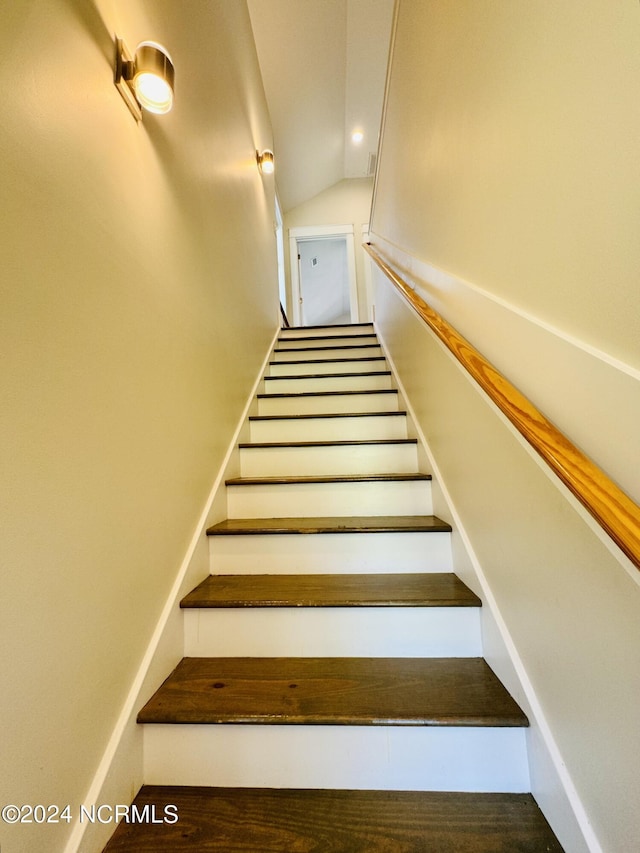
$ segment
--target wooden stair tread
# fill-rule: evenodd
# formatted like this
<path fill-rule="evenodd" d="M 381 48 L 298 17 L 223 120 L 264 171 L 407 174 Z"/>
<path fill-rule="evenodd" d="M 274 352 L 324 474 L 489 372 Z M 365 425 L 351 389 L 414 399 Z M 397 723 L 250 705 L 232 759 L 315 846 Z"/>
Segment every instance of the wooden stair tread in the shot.
<path fill-rule="evenodd" d="M 408 438 L 406 439 L 376 439 L 364 440 L 358 439 L 336 440 L 299 441 L 275 442 L 247 442 L 241 443 L 237 446 L 242 449 L 259 448 L 296 447 L 324 447 L 374 445 L 416 445 L 418 439 Z"/>
<path fill-rule="evenodd" d="M 348 338 L 352 340 L 357 341 L 368 338 L 376 338 L 375 332 L 365 333 L 351 334 L 347 333 L 331 335 L 312 335 L 284 337 L 280 336 L 278 342 L 293 341 L 300 342 L 318 340 L 322 341 L 341 340 Z"/>
<path fill-rule="evenodd" d="M 519 727 L 528 725 L 527 718 L 482 658 L 217 658 L 200 657 L 183 659 L 137 716 L 139 723 L 337 725 L 473 726 Z"/>
<path fill-rule="evenodd" d="M 332 329 L 330 330 L 345 328 L 369 328 L 373 329 L 373 322 L 362 322 L 360 323 L 348 323 L 326 324 L 299 326 L 290 326 L 281 328 L 281 332 L 300 331 L 306 331 L 322 329 Z"/>
<path fill-rule="evenodd" d="M 214 525 L 207 530 L 207 535 L 288 534 L 376 533 L 395 532 L 451 532 L 450 525 L 433 515 L 425 516 L 371 516 L 318 517 L 250 518 L 227 519 Z"/>
<path fill-rule="evenodd" d="M 382 482 L 402 482 L 431 481 L 432 477 L 430 474 L 416 473 L 390 473 L 388 474 L 363 474 L 329 475 L 285 476 L 246 477 L 230 478 L 225 481 L 226 486 L 249 486 L 297 484 L 361 483 Z"/>
<path fill-rule="evenodd" d="M 309 347 L 286 347 L 282 348 L 277 346 L 274 349 L 273 353 L 310 352 L 316 353 L 325 350 L 331 350 L 342 349 L 346 350 L 357 349 L 367 349 L 380 348 L 380 343 L 336 344 L 330 345 L 326 347 L 319 346 Z M 286 340 L 297 340 L 295 337 Z"/>
<path fill-rule="evenodd" d="M 406 411 L 386 411 L 363 412 L 329 413 L 295 414 L 281 415 L 272 415 L 250 416 L 248 421 L 253 422 L 288 420 L 308 420 L 327 419 L 350 418 L 394 417 L 406 417 Z"/>
<path fill-rule="evenodd" d="M 355 357 L 312 359 L 288 360 L 278 360 L 270 361 L 268 365 L 275 366 L 280 366 L 300 364 L 321 364 L 344 363 L 370 362 L 373 361 L 385 361 L 385 356 L 360 356 Z"/>
<path fill-rule="evenodd" d="M 397 389 L 363 389 L 361 390 L 323 391 L 295 392 L 261 393 L 256 394 L 258 399 L 289 398 L 324 397 L 333 396 L 367 395 L 384 394 L 398 394 Z"/>
<path fill-rule="evenodd" d="M 144 786 L 133 801 L 140 812 L 153 810 L 159 821 L 167 805 L 177 806 L 179 820 L 175 824 L 121 822 L 103 853 L 223 853 L 379 853 L 558 853 L 564 852 L 532 796 L 528 794 L 266 789 Z"/>
<path fill-rule="evenodd" d="M 183 608 L 297 607 L 481 607 L 481 600 L 453 573 L 400 573 L 396 574 L 362 574 L 230 575 L 211 575 L 180 601 Z"/>
<path fill-rule="evenodd" d="M 385 370 L 383 371 L 371 371 L 317 374 L 297 374 L 277 376 L 265 376 L 263 381 L 267 382 L 289 380 L 326 379 L 330 379 L 366 377 L 386 377 L 391 376 L 391 371 Z"/>

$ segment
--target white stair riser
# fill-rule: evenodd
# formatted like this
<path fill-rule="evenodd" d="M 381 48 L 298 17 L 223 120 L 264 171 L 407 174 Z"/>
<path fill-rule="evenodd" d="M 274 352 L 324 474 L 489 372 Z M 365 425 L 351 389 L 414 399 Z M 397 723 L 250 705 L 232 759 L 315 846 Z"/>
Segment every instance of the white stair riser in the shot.
<path fill-rule="evenodd" d="M 314 352 L 310 353 L 300 344 L 297 350 L 295 348 L 285 349 L 276 348 L 273 354 L 273 360 L 278 361 L 293 361 L 302 360 L 306 358 L 320 358 L 324 359 L 339 358 L 364 358 L 384 355 L 380 346 L 362 345 L 364 346 L 351 345 L 347 347 L 336 347 L 327 348 L 327 344 L 323 344 L 322 348 L 314 347 Z"/>
<path fill-rule="evenodd" d="M 335 347 L 353 346 L 365 344 L 378 344 L 377 339 L 374 334 L 368 335 L 356 337 L 352 335 L 346 335 L 330 339 L 322 340 L 322 338 L 308 339 L 302 340 L 303 336 L 280 338 L 277 344 L 277 349 L 286 349 L 303 347 L 310 350 L 320 347 L 330 346 Z"/>
<path fill-rule="evenodd" d="M 524 730 L 515 728 L 241 725 L 144 725 L 144 780 L 146 784 L 205 786 L 467 791 L 488 792 L 525 792 L 530 790 Z"/>
<path fill-rule="evenodd" d="M 398 393 L 347 394 L 313 395 L 302 397 L 258 397 L 258 415 L 330 414 L 334 413 L 390 411 L 397 411 L 399 406 Z M 271 394 L 277 393 L 271 390 Z"/>
<path fill-rule="evenodd" d="M 273 378 L 265 377 L 264 382 L 265 393 L 303 393 L 329 391 L 350 391 L 391 389 L 391 377 L 385 373 L 381 375 L 331 376 L 284 378 Z"/>
<path fill-rule="evenodd" d="M 292 608 L 237 608 L 184 610 L 185 640 L 185 655 L 191 657 L 289 657 L 477 657 L 482 656 L 480 630 L 479 609 L 474 607 L 370 608 L 328 607 Z"/>
<path fill-rule="evenodd" d="M 240 453 L 241 476 L 246 477 L 368 474 L 373 473 L 415 473 L 418 469 L 416 444 L 390 444 L 354 445 L 348 444 L 325 446 L 298 446 L 241 448 Z M 360 514 L 356 508 L 353 514 Z"/>
<path fill-rule="evenodd" d="M 229 518 L 272 518 L 318 516 L 351 516 L 355 514 L 373 516 L 404 515 L 429 515 L 433 513 L 430 481 L 404 481 L 348 482 L 333 483 L 296 483 L 232 486 L 227 486 L 227 506 Z"/>
<path fill-rule="evenodd" d="M 452 572 L 450 533 L 352 533 L 330 534 L 269 534 L 210 536 L 210 570 L 212 574 L 295 574 L 355 572 L 359 573 L 414 572 Z"/>
<path fill-rule="evenodd" d="M 365 373 L 371 371 L 380 371 L 388 369 L 385 360 L 334 361 L 325 361 L 327 362 L 305 361 L 298 363 L 270 363 L 267 375 L 274 376 L 302 375 L 313 374 L 358 373 Z"/>
<path fill-rule="evenodd" d="M 332 417 L 262 421 L 250 420 L 250 437 L 252 442 L 367 440 L 394 439 L 407 439 L 407 420 L 404 414 L 393 415 L 357 417 Z"/>

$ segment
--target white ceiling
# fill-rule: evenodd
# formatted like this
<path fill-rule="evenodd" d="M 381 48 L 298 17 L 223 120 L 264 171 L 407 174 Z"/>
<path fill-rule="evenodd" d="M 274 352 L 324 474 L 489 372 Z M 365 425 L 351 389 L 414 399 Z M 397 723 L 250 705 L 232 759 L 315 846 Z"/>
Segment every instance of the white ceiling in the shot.
<path fill-rule="evenodd" d="M 273 128 L 278 192 L 283 210 L 289 210 L 343 179 L 368 176 L 369 157 L 377 147 L 393 11 L 393 0 L 247 0 Z M 359 146 L 351 142 L 351 133 L 357 128 L 365 134 Z"/>

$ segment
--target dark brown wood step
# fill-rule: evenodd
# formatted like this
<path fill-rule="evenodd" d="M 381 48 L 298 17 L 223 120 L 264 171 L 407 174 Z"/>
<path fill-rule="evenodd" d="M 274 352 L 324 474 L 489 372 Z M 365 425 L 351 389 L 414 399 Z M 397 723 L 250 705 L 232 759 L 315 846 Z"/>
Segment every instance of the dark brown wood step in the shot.
<path fill-rule="evenodd" d="M 305 332 L 322 329 L 328 329 L 332 330 L 346 328 L 350 329 L 355 328 L 361 329 L 366 328 L 374 329 L 372 322 L 363 322 L 361 323 L 348 323 L 326 324 L 302 326 L 291 326 L 283 328 L 282 332 L 300 331 Z"/>
<path fill-rule="evenodd" d="M 300 342 L 311 341 L 322 341 L 341 340 L 348 338 L 355 341 L 359 341 L 367 339 L 377 339 L 375 333 L 376 332 L 351 334 L 348 332 L 332 335 L 307 335 L 301 336 L 293 335 L 290 337 L 285 337 L 281 336 L 278 338 L 279 342 L 292 341 Z"/>
<path fill-rule="evenodd" d="M 391 482 L 410 482 L 431 481 L 432 477 L 430 474 L 418 473 L 391 473 L 387 474 L 365 474 L 293 476 L 244 477 L 227 479 L 224 483 L 228 486 L 260 486 L 305 484 L 356 483 Z"/>
<path fill-rule="evenodd" d="M 283 360 L 270 361 L 269 365 L 276 366 L 302 364 L 322 364 L 326 365 L 336 363 L 356 363 L 361 362 L 384 361 L 386 360 L 384 356 L 364 356 L 360 357 L 331 358 L 317 359 Z"/>
<path fill-rule="evenodd" d="M 139 814 L 155 815 L 158 822 L 120 823 L 103 853 L 251 853 L 564 853 L 562 848 L 531 794 L 264 789 L 143 786 L 134 801 Z M 162 821 L 176 812 L 168 806 L 175 807 L 179 818 L 176 823 Z"/>
<path fill-rule="evenodd" d="M 354 439 L 352 440 L 344 440 L 284 442 L 245 442 L 238 444 L 239 448 L 245 449 L 287 447 L 326 447 L 349 446 L 388 445 L 417 445 L 417 439 L 382 439 L 362 440 Z"/>
<path fill-rule="evenodd" d="M 327 350 L 332 350 L 341 349 L 339 350 L 367 349 L 380 348 L 380 344 L 376 342 L 373 343 L 339 344 L 335 344 L 324 347 L 320 346 L 306 347 L 290 347 L 282 348 L 275 346 L 273 353 L 307 352 L 318 353 Z M 288 340 L 295 340 L 295 338 L 287 339 Z"/>
<path fill-rule="evenodd" d="M 357 343 L 361 343 L 365 341 L 371 342 L 372 340 L 377 341 L 376 332 L 360 332 L 353 335 L 348 332 L 342 334 L 328 335 L 292 335 L 288 338 L 281 335 L 278 339 L 278 344 L 287 343 L 293 341 L 304 343 L 306 341 L 342 341 L 346 338 Z"/>
<path fill-rule="evenodd" d="M 254 518 L 227 519 L 207 529 L 207 535 L 314 534 L 379 533 L 407 533 L 418 532 L 422 533 L 451 532 L 450 525 L 433 515 L 426 516 L 375 516 L 323 517 Z"/>
<path fill-rule="evenodd" d="M 361 395 L 388 394 L 399 394 L 396 389 L 365 389 L 361 390 L 325 391 L 294 392 L 262 393 L 257 394 L 258 399 L 314 397 L 330 397 Z"/>
<path fill-rule="evenodd" d="M 211 575 L 180 601 L 183 608 L 307 607 L 481 607 L 481 600 L 453 573 L 398 573 L 394 574 L 353 574 L 239 575 Z"/>
<path fill-rule="evenodd" d="M 376 412 L 358 412 L 336 413 L 299 414 L 277 415 L 255 416 L 249 416 L 249 422 L 275 421 L 284 420 L 309 420 L 328 419 L 351 418 L 392 417 L 406 417 L 406 411 L 380 411 Z"/>
<path fill-rule="evenodd" d="M 384 371 L 375 371 L 357 372 L 308 374 L 275 376 L 264 376 L 264 382 L 275 382 L 287 380 L 339 379 L 347 378 L 380 377 L 391 377 L 391 371 L 386 370 Z"/>
<path fill-rule="evenodd" d="M 485 727 L 520 727 L 528 725 L 527 718 L 482 658 L 202 658 L 183 659 L 138 715 L 138 723 L 205 724 L 363 725 Z"/>
<path fill-rule="evenodd" d="M 294 343 L 298 344 L 310 344 L 314 341 L 326 341 L 329 343 L 332 341 L 341 341 L 348 340 L 353 341 L 353 344 L 362 344 L 366 343 L 375 344 L 375 346 L 380 346 L 377 336 L 373 332 L 369 335 L 366 334 L 362 335 L 309 335 L 303 336 L 293 335 L 289 338 L 278 338 L 278 344 Z M 341 343 L 337 346 L 347 346 Z M 308 348 L 313 350 L 313 345 Z M 282 347 L 282 349 L 287 349 L 287 347 Z"/>

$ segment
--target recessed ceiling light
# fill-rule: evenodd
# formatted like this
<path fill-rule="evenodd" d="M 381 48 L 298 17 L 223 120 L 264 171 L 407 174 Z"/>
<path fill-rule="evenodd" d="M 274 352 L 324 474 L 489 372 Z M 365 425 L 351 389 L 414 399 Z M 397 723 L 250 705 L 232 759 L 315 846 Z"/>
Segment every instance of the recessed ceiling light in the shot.
<path fill-rule="evenodd" d="M 351 137 L 353 142 L 356 144 L 360 144 L 363 140 L 364 138 L 364 134 L 361 130 L 357 130 L 353 132 Z"/>

